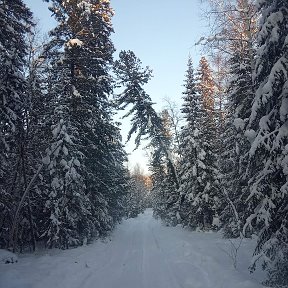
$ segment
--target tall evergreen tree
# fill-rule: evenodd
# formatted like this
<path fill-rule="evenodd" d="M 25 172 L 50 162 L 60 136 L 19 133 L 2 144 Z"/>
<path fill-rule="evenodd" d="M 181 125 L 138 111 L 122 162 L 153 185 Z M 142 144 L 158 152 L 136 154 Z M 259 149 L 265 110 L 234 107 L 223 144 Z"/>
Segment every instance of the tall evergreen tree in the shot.
<path fill-rule="evenodd" d="M 257 88 L 246 133 L 251 142 L 250 156 L 248 169 L 249 175 L 250 194 L 246 201 L 251 211 L 244 228 L 245 232 L 250 228 L 258 231 L 258 240 L 256 249 L 254 253 L 254 263 L 260 258 L 264 258 L 264 266 L 285 267 L 286 271 L 279 269 L 283 275 L 287 275 L 287 267 L 286 263 L 288 252 L 288 218 L 287 207 L 288 203 L 287 190 L 287 147 L 288 141 L 287 115 L 288 91 L 287 86 L 288 80 L 287 76 L 288 66 L 288 44 L 287 40 L 288 26 L 288 2 L 283 0 L 274 0 L 270 1 L 258 0 L 258 8 L 262 15 L 257 41 L 258 45 L 256 63 L 255 79 Z M 275 270 L 270 280 L 277 280 L 280 287 L 287 287 L 287 278 L 283 278 Z"/>
<path fill-rule="evenodd" d="M 203 100 L 201 95 L 198 91 L 192 61 L 192 60 L 189 56 L 185 84 L 184 83 L 185 90 L 183 93 L 184 102 L 182 112 L 186 121 L 185 125 L 182 129 L 181 137 L 180 152 L 181 157 L 180 168 L 181 185 L 179 191 L 180 194 L 181 210 L 180 214 L 182 219 L 183 224 L 195 228 L 198 224 L 196 219 L 197 210 L 193 206 L 193 197 L 203 189 L 201 175 L 201 169 L 204 165 L 202 161 L 204 153 L 202 146 L 201 136 L 203 136 L 201 131 L 203 116 Z"/>
<path fill-rule="evenodd" d="M 223 141 L 220 165 L 222 176 L 221 186 L 223 201 L 222 200 L 223 210 L 221 213 L 221 221 L 223 224 L 224 232 L 227 237 L 237 237 L 242 233 L 242 229 L 245 222 L 247 212 L 245 200 L 249 194 L 248 189 L 248 181 L 246 173 L 247 162 L 249 155 L 250 142 L 247 139 L 244 134 L 247 124 L 254 94 L 254 89 L 252 79 L 252 69 L 250 60 L 247 56 L 248 51 L 243 49 L 243 53 L 237 53 L 230 59 L 231 67 L 231 80 L 227 89 L 228 97 L 228 101 L 226 109 L 227 113 L 225 127 L 225 131 L 221 136 Z"/>
<path fill-rule="evenodd" d="M 204 56 L 200 58 L 199 67 L 197 73 L 197 87 L 202 96 L 204 109 L 211 114 L 210 117 L 212 118 L 214 117 L 213 113 L 214 111 L 215 101 L 214 96 L 215 98 L 215 85 L 212 73 L 212 71 L 208 62 L 206 58 Z"/>
<path fill-rule="evenodd" d="M 46 55 L 51 61 L 52 84 L 47 96 L 54 105 L 52 117 L 53 140 L 44 161 L 48 166 L 47 180 L 49 181 L 45 206 L 46 212 L 51 214 L 42 235 L 48 236 L 48 242 L 52 243 L 56 239 L 55 245 L 63 247 L 80 244 L 87 239 L 103 234 L 113 228 L 115 222 L 121 218 L 121 206 L 119 202 L 124 191 L 125 175 L 125 170 L 122 165 L 125 158 L 118 128 L 112 121 L 113 108 L 108 98 L 112 91 L 112 82 L 109 74 L 114 48 L 109 36 L 113 31 L 111 20 L 113 13 L 109 1 L 60 1 L 54 0 L 51 9 L 59 24 L 51 33 L 52 38 L 46 49 Z M 59 239 L 60 230 L 62 235 Z"/>
<path fill-rule="evenodd" d="M 212 71 L 208 62 L 203 56 L 200 60 L 197 75 L 198 81 L 197 86 L 198 92 L 201 96 L 202 106 L 202 118 L 200 124 L 200 131 L 201 151 L 199 154 L 199 158 L 203 164 L 201 168 L 202 170 L 199 174 L 201 178 L 201 183 L 202 189 L 195 194 L 193 198 L 193 202 L 198 214 L 199 219 L 197 220 L 201 227 L 206 228 L 212 226 L 214 217 L 218 217 L 219 207 L 219 176 L 216 153 L 216 145 L 215 140 L 217 133 L 217 126 L 214 108 L 215 103 L 214 98 L 214 94 L 215 90 Z"/>
<path fill-rule="evenodd" d="M 17 185 L 16 181 L 21 165 L 21 142 L 24 136 L 25 123 L 24 122 L 24 110 L 28 102 L 28 98 L 26 93 L 27 83 L 24 76 L 24 67 L 27 54 L 27 46 L 25 42 L 25 37 L 32 27 L 32 14 L 21 0 L 11 1 L 2 0 L 0 4 L 0 63 L 1 67 L 0 72 L 0 237 L 2 240 L 0 246 L 8 246 L 8 236 L 10 232 L 12 219 L 16 209 L 16 205 L 23 190 L 23 185 Z"/>
<path fill-rule="evenodd" d="M 141 62 L 132 51 L 121 51 L 119 57 L 120 59 L 115 62 L 114 71 L 118 79 L 119 85 L 125 87 L 124 91 L 118 95 L 117 100 L 120 109 L 123 109 L 132 104 L 132 107 L 124 117 L 133 115 L 131 120 L 132 126 L 128 134 L 128 141 L 134 133 L 137 133 L 135 140 L 136 147 L 138 147 L 142 138 L 147 136 L 155 140 L 164 154 L 167 161 L 168 168 L 176 188 L 177 190 L 179 187 L 179 182 L 177 170 L 170 150 L 170 146 L 165 143 L 166 139 L 167 139 L 165 135 L 166 131 L 162 120 L 153 108 L 153 104 L 151 98 L 145 91 L 143 87 L 144 84 L 148 83 L 152 76 L 152 71 L 147 67 L 143 68 L 141 67 L 142 63 Z"/>
<path fill-rule="evenodd" d="M 193 228 L 210 229 L 213 223 L 213 218 L 217 215 L 218 209 L 218 178 L 216 163 L 216 158 L 214 154 L 214 138 L 215 132 L 213 78 L 206 58 L 201 59 L 198 71 L 198 81 L 196 81 L 191 59 L 189 57 L 188 64 L 188 68 L 185 82 L 184 103 L 182 111 L 187 124 L 183 128 L 180 147 L 181 161 L 180 169 L 181 181 L 181 185 L 179 190 L 181 207 L 181 216 L 183 224 Z"/>
<path fill-rule="evenodd" d="M 154 215 L 161 218 L 166 224 L 174 226 L 178 224 L 179 220 L 179 203 L 178 190 L 174 178 L 173 172 L 166 154 L 166 151 L 171 151 L 173 146 L 172 128 L 171 125 L 170 116 L 167 110 L 163 110 L 159 115 L 159 119 L 161 119 L 162 125 L 161 135 L 153 135 L 148 147 L 151 149 L 150 158 L 149 169 L 152 175 L 152 189 L 153 199 Z M 170 161 L 172 160 L 172 152 L 171 154 Z"/>

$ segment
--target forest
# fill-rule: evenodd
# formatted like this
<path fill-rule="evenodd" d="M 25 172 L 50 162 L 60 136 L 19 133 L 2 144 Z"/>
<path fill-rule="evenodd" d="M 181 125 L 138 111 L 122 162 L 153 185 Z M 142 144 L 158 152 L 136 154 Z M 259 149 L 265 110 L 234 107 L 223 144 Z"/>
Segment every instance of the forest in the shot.
<path fill-rule="evenodd" d="M 179 122 L 179 116 L 173 108 L 156 111 L 151 97 L 144 88 L 152 76 L 152 70 L 143 64 L 133 51 L 121 51 L 117 56 L 112 41 L 114 11 L 109 0 L 44 0 L 50 3 L 50 10 L 57 23 L 47 39 L 40 42 L 32 12 L 21 0 L 0 0 L 0 242 L 0 248 L 20 252 L 35 251 L 36 247 L 66 249 L 83 245 L 99 238 L 105 238 L 123 218 L 135 217 L 148 207 L 152 207 L 154 216 L 170 226 L 180 225 L 185 229 L 220 232 L 226 239 L 247 238 L 258 239 L 251 260 L 250 270 L 264 269 L 268 275 L 265 284 L 272 287 L 288 287 L 288 0 L 207 0 L 207 20 L 210 24 L 210 36 L 203 36 L 196 45 L 201 45 L 204 55 L 196 66 L 191 55 L 187 61 L 187 70 L 183 72 L 183 104 L 180 110 L 183 120 Z M 136 149 L 144 138 L 148 143 L 150 176 L 146 176 L 136 167 L 134 171 L 129 171 L 126 164 L 127 157 L 121 135 L 121 125 L 114 116 L 121 110 L 130 121 L 128 137 L 135 140 Z"/>

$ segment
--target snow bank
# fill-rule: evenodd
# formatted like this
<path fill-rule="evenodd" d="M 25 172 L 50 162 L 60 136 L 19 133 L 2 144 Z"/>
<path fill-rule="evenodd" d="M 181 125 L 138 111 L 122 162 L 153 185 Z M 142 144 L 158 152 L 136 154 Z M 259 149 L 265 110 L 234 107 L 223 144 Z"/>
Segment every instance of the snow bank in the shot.
<path fill-rule="evenodd" d="M 6 264 L 18 262 L 18 256 L 13 253 L 9 251 L 2 249 L 0 249 L 0 263 L 3 264 L 3 263 Z"/>

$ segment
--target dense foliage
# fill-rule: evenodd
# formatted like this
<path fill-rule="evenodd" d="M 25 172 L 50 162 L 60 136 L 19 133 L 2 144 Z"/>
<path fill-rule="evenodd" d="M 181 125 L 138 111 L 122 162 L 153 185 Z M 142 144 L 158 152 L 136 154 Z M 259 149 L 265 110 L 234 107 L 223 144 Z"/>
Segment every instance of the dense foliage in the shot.
<path fill-rule="evenodd" d="M 288 9 L 287 1 L 250 1 L 244 0 L 230 1 L 220 0 L 211 2 L 211 14 L 217 24 L 213 28 L 214 35 L 200 40 L 212 53 L 210 58 L 214 72 L 209 66 L 209 62 L 202 56 L 199 66 L 195 73 L 190 57 L 184 86 L 183 109 L 184 120 L 178 149 L 180 158 L 174 159 L 174 165 L 178 173 L 179 188 L 175 190 L 175 186 L 162 187 L 169 178 L 169 171 L 164 165 L 160 158 L 152 159 L 153 171 L 157 172 L 154 186 L 159 192 L 154 195 L 155 212 L 168 224 L 181 224 L 197 230 L 222 229 L 224 237 L 257 237 L 257 245 L 252 259 L 251 272 L 259 262 L 263 268 L 268 270 L 268 279 L 267 284 L 278 287 L 287 287 L 288 216 L 287 177 L 287 115 L 288 107 L 287 103 L 288 63 L 287 57 Z M 221 76 L 219 71 L 225 72 L 225 77 Z M 154 154 L 159 148 L 155 145 Z M 176 211 L 176 216 L 170 211 Z"/>
<path fill-rule="evenodd" d="M 66 248 L 83 244 L 96 237 L 105 236 L 125 214 L 124 199 L 128 191 L 128 173 L 123 165 L 127 158 L 121 143 L 120 129 L 114 122 L 112 116 L 116 112 L 111 97 L 113 90 L 113 82 L 110 72 L 113 62 L 114 48 L 110 36 L 113 31 L 111 20 L 113 13 L 109 1 L 63 1 L 51 0 L 50 10 L 59 24 L 50 32 L 49 41 L 35 54 L 36 44 L 31 41 L 33 34 L 32 14 L 26 6 L 20 1 L 0 1 L 1 24 L 1 66 L 6 65 L 1 71 L 1 132 L 0 231 L 1 247 L 11 247 L 15 249 L 35 248 L 36 242 L 43 241 L 47 247 Z"/>
<path fill-rule="evenodd" d="M 180 225 L 200 231 L 222 230 L 224 237 L 256 237 L 257 243 L 252 260 L 251 270 L 255 270 L 259 262 L 268 272 L 267 284 L 277 287 L 288 287 L 288 177 L 288 2 L 284 0 L 216 0 L 208 0 L 214 20 L 213 35 L 200 41 L 209 51 L 210 57 L 200 59 L 199 66 L 195 70 L 190 56 L 185 77 L 182 109 L 183 121 L 181 129 L 176 126 L 173 111 L 166 109 L 158 113 L 154 109 L 152 100 L 143 87 L 153 77 L 150 67 L 143 68 L 141 62 L 132 51 L 121 51 L 118 60 L 113 60 L 114 47 L 111 40 L 113 11 L 108 0 L 50 0 L 50 9 L 58 24 L 50 33 L 48 41 L 40 46 L 34 41 L 32 14 L 21 0 L 0 0 L 0 226 L 0 247 L 18 249 L 35 248 L 37 243 L 42 242 L 48 247 L 66 248 L 84 244 L 96 237 L 103 237 L 124 217 L 135 217 L 147 207 L 153 206 L 155 217 L 161 218 L 167 225 Z M 147 148 L 150 158 L 149 168 L 151 176 L 147 178 L 139 170 L 129 173 L 123 164 L 126 160 L 118 123 L 114 122 L 113 117 L 117 110 L 125 110 L 131 121 L 131 128 L 128 134 L 128 140 L 135 134 L 136 149 L 143 138 L 149 141 Z M 124 90 L 112 97 L 114 87 Z"/>

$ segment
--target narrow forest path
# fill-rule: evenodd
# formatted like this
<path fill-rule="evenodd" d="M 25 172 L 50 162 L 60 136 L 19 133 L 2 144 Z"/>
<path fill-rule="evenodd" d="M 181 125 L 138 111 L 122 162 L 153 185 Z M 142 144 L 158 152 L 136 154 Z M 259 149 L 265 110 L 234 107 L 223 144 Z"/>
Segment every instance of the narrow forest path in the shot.
<path fill-rule="evenodd" d="M 56 250 L 47 251 L 33 255 L 24 255 L 19 258 L 19 262 L 14 264 L 0 264 L 0 288 L 7 288 L 96 288 L 213 288 L 257 288 L 262 287 L 255 278 L 264 276 L 255 274 L 250 275 L 247 269 L 253 244 L 250 240 L 246 240 L 242 243 L 239 255 L 237 270 L 233 267 L 229 254 L 230 244 L 228 240 L 221 239 L 221 235 L 214 233 L 201 233 L 187 231 L 179 227 L 166 227 L 152 217 L 152 210 L 148 209 L 145 213 L 134 219 L 125 220 L 114 232 L 111 241 L 102 242 L 98 241 L 88 246 L 64 251 Z"/>

